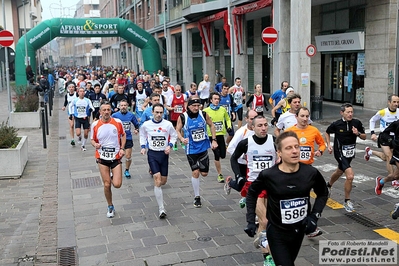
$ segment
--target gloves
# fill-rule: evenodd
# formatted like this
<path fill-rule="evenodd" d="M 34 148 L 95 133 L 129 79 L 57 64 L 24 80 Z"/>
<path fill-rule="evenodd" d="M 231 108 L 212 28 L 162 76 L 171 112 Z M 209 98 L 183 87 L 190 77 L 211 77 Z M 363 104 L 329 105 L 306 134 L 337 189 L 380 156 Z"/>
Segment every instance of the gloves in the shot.
<path fill-rule="evenodd" d="M 271 124 L 273 125 L 276 125 L 277 121 L 275 117 L 271 120 Z"/>
<path fill-rule="evenodd" d="M 227 128 L 227 132 L 229 133 L 232 132 L 232 128 Z"/>
<path fill-rule="evenodd" d="M 314 232 L 317 228 L 317 222 L 318 220 L 315 214 L 309 214 L 302 222 L 303 226 L 304 224 L 305 229 L 305 233 L 306 235 Z"/>
<path fill-rule="evenodd" d="M 246 228 L 244 230 L 247 234 L 250 237 L 254 237 L 256 234 L 257 228 L 255 224 L 256 223 L 248 223 Z"/>

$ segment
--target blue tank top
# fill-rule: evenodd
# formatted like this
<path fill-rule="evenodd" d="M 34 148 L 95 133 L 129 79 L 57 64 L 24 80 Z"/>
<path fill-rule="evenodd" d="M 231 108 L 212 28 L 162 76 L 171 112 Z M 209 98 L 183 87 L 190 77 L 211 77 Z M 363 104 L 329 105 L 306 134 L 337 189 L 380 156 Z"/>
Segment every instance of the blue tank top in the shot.
<path fill-rule="evenodd" d="M 183 113 L 185 118 L 185 124 L 183 128 L 184 132 L 184 138 L 188 138 L 189 142 L 186 146 L 186 154 L 198 154 L 203 152 L 210 148 L 210 143 L 206 128 L 206 121 L 201 111 L 200 111 L 197 118 L 190 118 L 187 113 Z"/>
<path fill-rule="evenodd" d="M 137 123 L 138 124 L 137 120 L 134 114 L 130 112 L 125 113 L 127 114 L 123 114 L 120 112 L 115 112 L 117 113 L 113 113 L 112 116 L 113 118 L 117 118 L 121 120 L 126 134 L 126 139 L 128 140 L 132 140 L 132 135 L 131 131 L 132 129 L 133 123 Z"/>
<path fill-rule="evenodd" d="M 225 96 L 220 95 L 220 100 L 219 104 L 220 106 L 225 108 L 229 115 L 231 114 L 231 99 L 230 94 L 228 94 Z"/>

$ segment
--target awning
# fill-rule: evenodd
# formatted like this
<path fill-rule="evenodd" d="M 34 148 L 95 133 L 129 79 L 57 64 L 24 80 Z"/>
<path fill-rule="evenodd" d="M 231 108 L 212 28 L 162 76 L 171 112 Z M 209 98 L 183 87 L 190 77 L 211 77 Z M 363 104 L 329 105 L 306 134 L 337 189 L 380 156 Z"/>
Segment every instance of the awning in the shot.
<path fill-rule="evenodd" d="M 237 45 L 237 54 L 242 54 L 243 52 L 243 19 L 243 15 L 247 13 L 256 11 L 272 5 L 273 0 L 258 0 L 260 1 L 250 3 L 240 6 L 234 8 L 232 12 L 233 16 L 234 24 L 234 29 L 236 37 Z"/>
<path fill-rule="evenodd" d="M 230 28 L 228 24 L 228 15 L 227 10 L 225 10 L 214 14 L 210 15 L 199 20 L 198 25 L 198 26 L 204 47 L 205 55 L 208 56 L 213 55 L 212 48 L 212 36 L 213 36 L 210 23 L 212 22 L 223 18 L 224 22 L 224 26 L 223 27 L 226 33 L 226 37 L 228 41 L 227 45 L 230 47 Z"/>

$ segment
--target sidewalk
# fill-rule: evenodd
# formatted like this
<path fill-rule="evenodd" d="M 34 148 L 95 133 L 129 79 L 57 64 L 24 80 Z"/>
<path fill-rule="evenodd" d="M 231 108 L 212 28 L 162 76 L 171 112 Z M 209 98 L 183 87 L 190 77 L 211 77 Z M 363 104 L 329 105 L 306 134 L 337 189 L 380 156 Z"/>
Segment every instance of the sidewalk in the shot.
<path fill-rule="evenodd" d="M 229 196 L 224 195 L 223 184 L 217 183 L 214 165 L 211 161 L 210 176 L 201 179 L 202 208 L 194 208 L 190 171 L 185 154 L 181 149 L 171 154 L 168 183 L 163 188 L 167 219 L 159 221 L 157 204 L 154 197 L 152 180 L 148 173 L 146 157 L 139 154 L 138 137 L 134 138 L 133 160 L 130 180 L 124 177 L 121 189 L 113 189 L 113 197 L 117 215 L 112 219 L 106 218 L 106 206 L 101 179 L 94 158 L 94 150 L 89 144 L 85 153 L 78 147 L 70 147 L 66 113 L 60 110 L 64 99 L 55 97 L 53 115 L 50 119 L 50 134 L 47 138 L 48 148 L 42 149 L 41 129 L 19 131 L 21 135 L 29 135 L 29 161 L 21 179 L 0 180 L 1 202 L 3 206 L 0 210 L 0 265 L 89 265 L 137 265 L 144 266 L 177 265 L 181 266 L 218 265 L 262 265 L 262 255 L 253 247 L 252 240 L 242 230 L 246 226 L 245 211 L 238 206 L 239 194 L 233 191 Z M 388 216 L 394 204 L 399 201 L 399 193 L 388 185 L 381 196 L 374 195 L 374 177 L 386 173 L 384 163 L 373 157 L 368 163 L 363 160 L 364 147 L 373 143 L 371 141 L 359 141 L 357 148 L 358 155 L 352 165 L 355 172 L 355 186 L 351 194 L 357 212 L 386 228 L 399 232 L 399 223 Z M 343 209 L 326 208 L 319 223 L 324 235 L 314 239 L 305 238 L 296 265 L 318 265 L 318 240 L 385 239 L 374 231 L 378 226 L 368 227 L 348 217 Z M 339 105 L 323 103 L 323 120 L 313 123 L 323 132 L 328 124 L 339 118 Z M 325 154 L 314 163 L 327 180 L 336 166 L 333 155 Z M 355 107 L 355 117 L 360 119 L 367 128 L 370 117 L 377 111 Z M 333 186 L 331 198 L 342 204 L 344 179 L 342 178 Z M 232 175 L 227 157 L 222 163 L 224 176 Z M 0 107 L 0 122 L 7 118 L 7 105 Z M 64 264 L 57 264 L 57 253 Z M 0 97 L 6 98 L 6 92 L 2 91 Z"/>

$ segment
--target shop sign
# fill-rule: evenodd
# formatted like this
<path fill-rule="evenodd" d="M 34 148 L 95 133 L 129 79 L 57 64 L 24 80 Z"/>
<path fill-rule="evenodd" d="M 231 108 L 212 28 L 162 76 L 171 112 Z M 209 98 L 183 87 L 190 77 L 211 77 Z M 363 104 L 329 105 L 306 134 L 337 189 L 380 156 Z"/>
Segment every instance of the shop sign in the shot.
<path fill-rule="evenodd" d="M 86 20 L 84 25 L 74 25 L 62 24 L 60 28 L 60 34 L 68 35 L 69 34 L 110 34 L 115 35 L 113 34 L 118 34 L 118 24 L 106 23 L 95 23 L 94 21 L 90 20 Z"/>
<path fill-rule="evenodd" d="M 325 35 L 315 36 L 316 44 L 318 52 L 322 52 L 343 51 L 364 50 L 364 41 L 365 39 L 364 32 L 350 32 L 352 33 L 333 34 L 329 35 Z"/>

